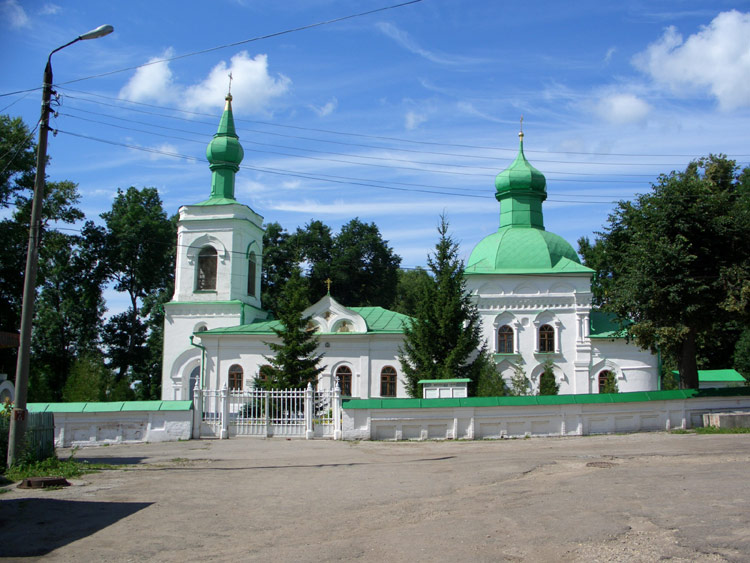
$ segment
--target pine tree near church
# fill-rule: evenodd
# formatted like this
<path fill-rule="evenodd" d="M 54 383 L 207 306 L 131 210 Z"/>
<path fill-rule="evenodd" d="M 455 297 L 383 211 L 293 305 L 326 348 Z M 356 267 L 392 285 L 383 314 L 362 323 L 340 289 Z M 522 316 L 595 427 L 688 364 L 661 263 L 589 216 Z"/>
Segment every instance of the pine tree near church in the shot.
<path fill-rule="evenodd" d="M 404 343 L 400 349 L 399 360 L 402 366 L 407 391 L 411 397 L 421 397 L 421 390 L 418 381 L 424 379 L 470 378 L 469 391 L 474 393 L 483 364 L 483 350 L 481 334 L 481 321 L 477 310 L 466 290 L 463 272 L 463 263 L 458 257 L 458 246 L 448 233 L 449 224 L 443 215 L 438 226 L 439 239 L 433 256 L 428 257 L 428 265 L 432 276 L 423 280 L 413 321 L 404 327 Z"/>
<path fill-rule="evenodd" d="M 278 389 L 303 388 L 309 383 L 315 384 L 318 376 L 325 368 L 317 366 L 324 355 L 315 355 L 319 340 L 306 328 L 311 317 L 303 317 L 303 311 L 307 307 L 306 290 L 299 271 L 297 268 L 285 286 L 283 295 L 278 300 L 277 315 L 282 327 L 274 330 L 281 342 L 269 342 L 268 345 L 275 354 L 266 358 L 271 367 L 266 371 L 267 379 L 263 384 L 264 388 Z"/>

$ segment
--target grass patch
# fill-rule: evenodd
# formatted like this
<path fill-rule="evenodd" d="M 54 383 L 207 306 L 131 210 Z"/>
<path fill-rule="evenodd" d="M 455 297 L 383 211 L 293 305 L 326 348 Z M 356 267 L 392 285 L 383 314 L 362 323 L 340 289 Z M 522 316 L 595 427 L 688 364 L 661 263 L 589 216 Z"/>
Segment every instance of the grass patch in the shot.
<path fill-rule="evenodd" d="M 675 430 L 670 430 L 670 434 L 690 434 L 695 432 L 694 430 L 678 429 L 673 429 Z"/>
<path fill-rule="evenodd" d="M 115 469 L 115 466 L 106 464 L 91 464 L 87 462 L 70 459 L 63 460 L 54 457 L 41 461 L 18 464 L 6 470 L 5 477 L 12 481 L 19 481 L 26 478 L 35 477 L 55 476 L 67 478 L 73 478 L 81 476 L 85 474 L 97 472 L 103 469 Z"/>
<path fill-rule="evenodd" d="M 2 494 L 10 492 L 10 489 L 6 488 L 0 488 L 0 494 Z"/>
<path fill-rule="evenodd" d="M 699 434 L 731 434 L 750 433 L 750 428 L 745 427 L 729 428 L 723 428 L 708 426 L 710 427 L 700 427 L 695 429 L 695 432 Z"/>

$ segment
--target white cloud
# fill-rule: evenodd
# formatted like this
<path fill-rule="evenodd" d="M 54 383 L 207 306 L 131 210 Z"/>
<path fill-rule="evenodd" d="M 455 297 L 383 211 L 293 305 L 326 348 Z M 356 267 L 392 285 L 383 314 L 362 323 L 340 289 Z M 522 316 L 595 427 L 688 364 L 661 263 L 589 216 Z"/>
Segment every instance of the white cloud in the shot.
<path fill-rule="evenodd" d="M 427 115 L 417 113 L 413 111 L 408 111 L 405 116 L 405 126 L 407 130 L 412 130 L 416 128 L 427 120 Z"/>
<path fill-rule="evenodd" d="M 251 58 L 245 50 L 232 57 L 228 66 L 225 61 L 220 61 L 203 81 L 186 89 L 182 105 L 185 109 L 196 110 L 204 110 L 222 106 L 229 86 L 229 73 L 233 75 L 232 88 L 233 97 L 242 103 L 235 105 L 245 111 L 255 113 L 266 111 L 271 100 L 286 93 L 291 83 L 289 78 L 281 74 L 276 77 L 269 76 L 267 55 L 259 54 Z"/>
<path fill-rule="evenodd" d="M 312 105 L 312 104 L 308 106 L 320 117 L 324 117 L 329 115 L 337 108 L 338 102 L 335 97 L 328 102 L 324 105 L 320 107 Z"/>
<path fill-rule="evenodd" d="M 668 87 L 675 93 L 699 89 L 708 90 L 717 100 L 721 109 L 727 110 L 750 105 L 750 14 L 733 10 L 721 13 L 699 31 L 684 40 L 673 25 L 668 27 L 660 39 L 648 46 L 647 50 L 635 56 L 632 64 L 649 75 L 658 84 Z"/>
<path fill-rule="evenodd" d="M 292 81 L 281 74 L 278 78 L 271 77 L 267 70 L 267 56 L 261 53 L 252 59 L 244 50 L 231 58 L 229 66 L 223 60 L 214 67 L 206 78 L 197 84 L 187 86 L 176 83 L 169 62 L 163 60 L 174 56 L 174 51 L 170 48 L 159 57 L 155 57 L 149 60 L 149 64 L 138 69 L 130 80 L 121 90 L 119 94 L 120 98 L 141 102 L 146 101 L 163 101 L 168 98 L 177 100 L 183 109 L 198 111 L 222 107 L 229 85 L 228 74 L 232 73 L 232 93 L 235 99 L 241 102 L 234 105 L 234 111 L 255 113 L 265 111 L 268 104 L 272 99 L 285 93 Z"/>
<path fill-rule="evenodd" d="M 607 51 L 604 58 L 604 62 L 605 64 L 609 64 L 614 54 L 617 50 L 616 47 L 610 47 Z"/>
<path fill-rule="evenodd" d="M 119 97 L 125 99 L 138 102 L 151 101 L 163 101 L 171 96 L 174 86 L 173 75 L 168 62 L 155 62 L 175 55 L 171 47 L 160 56 L 150 59 L 148 65 L 138 68 L 134 75 L 120 91 Z"/>
<path fill-rule="evenodd" d="M 642 122 L 646 119 L 651 109 L 650 105 L 639 97 L 629 93 L 617 93 L 602 96 L 595 107 L 596 113 L 603 119 L 611 123 L 618 124 L 624 124 Z"/>
<path fill-rule="evenodd" d="M 156 152 L 150 152 L 148 157 L 152 160 L 159 160 L 167 158 L 169 159 L 173 159 L 175 155 L 179 155 L 179 150 L 175 145 L 168 143 L 164 143 L 150 148 Z"/>
<path fill-rule="evenodd" d="M 9 22 L 11 27 L 18 28 L 28 27 L 30 24 L 29 18 L 22 6 L 20 6 L 17 0 L 6 0 L 0 5 L 0 9 L 4 13 Z"/>
<path fill-rule="evenodd" d="M 58 14 L 62 11 L 61 7 L 55 4 L 50 3 L 46 3 L 39 12 L 39 14 L 45 16 L 50 15 L 54 15 Z"/>
<path fill-rule="evenodd" d="M 400 29 L 392 24 L 384 22 L 380 22 L 375 25 L 381 32 L 409 51 L 435 63 L 451 66 L 458 66 L 470 64 L 478 64 L 488 62 L 484 59 L 474 58 L 438 53 L 422 48 L 407 32 Z"/>

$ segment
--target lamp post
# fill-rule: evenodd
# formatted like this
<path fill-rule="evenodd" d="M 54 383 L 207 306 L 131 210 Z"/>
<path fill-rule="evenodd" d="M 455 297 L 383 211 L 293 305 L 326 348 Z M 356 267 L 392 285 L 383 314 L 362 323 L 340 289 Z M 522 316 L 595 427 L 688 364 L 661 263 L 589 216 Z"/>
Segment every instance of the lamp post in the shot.
<path fill-rule="evenodd" d="M 7 465 L 12 466 L 20 453 L 22 440 L 25 433 L 27 415 L 26 404 L 28 383 L 30 350 L 36 279 L 37 275 L 41 215 L 44 197 L 48 130 L 53 75 L 51 65 L 51 55 L 78 41 L 100 38 L 113 32 L 112 25 L 103 25 L 82 35 L 50 52 L 44 72 L 41 113 L 39 125 L 39 137 L 37 149 L 36 171 L 29 234 L 29 241 L 25 271 L 22 305 L 20 339 L 17 362 L 15 394 L 15 402 L 11 417 L 7 458 Z"/>

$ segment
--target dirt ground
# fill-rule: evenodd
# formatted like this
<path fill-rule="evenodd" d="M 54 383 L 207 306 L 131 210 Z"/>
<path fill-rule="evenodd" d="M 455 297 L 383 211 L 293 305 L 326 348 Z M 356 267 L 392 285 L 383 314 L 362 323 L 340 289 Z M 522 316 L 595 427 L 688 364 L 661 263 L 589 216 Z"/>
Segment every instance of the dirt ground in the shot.
<path fill-rule="evenodd" d="M 14 560 L 87 561 L 411 561 L 750 561 L 750 435 L 649 434 L 471 442 L 402 443 L 240 439 L 86 448 L 76 452 L 76 458 L 122 465 L 122 469 L 109 470 L 73 481 L 73 486 L 57 490 L 22 490 L 15 487 L 0 496 L 0 555 Z"/>

